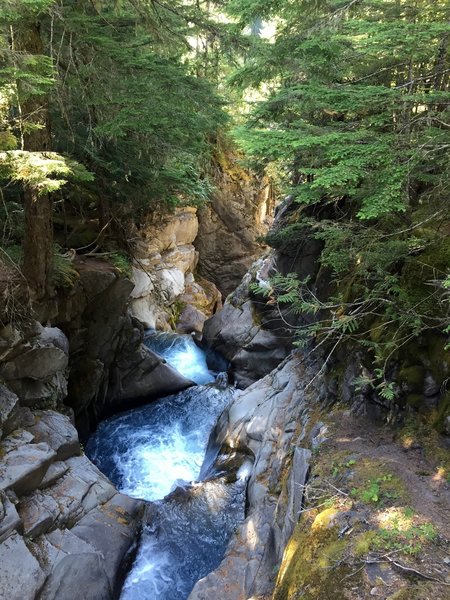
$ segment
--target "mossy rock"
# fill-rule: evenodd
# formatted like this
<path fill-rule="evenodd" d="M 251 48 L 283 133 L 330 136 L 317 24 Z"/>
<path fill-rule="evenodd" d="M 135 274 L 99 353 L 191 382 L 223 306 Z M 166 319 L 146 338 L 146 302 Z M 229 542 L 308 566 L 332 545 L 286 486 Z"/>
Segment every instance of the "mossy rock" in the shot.
<path fill-rule="evenodd" d="M 450 349 L 446 349 L 447 339 L 444 335 L 429 331 L 424 336 L 424 346 L 418 349 L 418 353 L 422 363 L 431 373 L 436 382 L 440 385 L 450 376 Z"/>
<path fill-rule="evenodd" d="M 353 549 L 355 557 L 360 558 L 364 556 L 368 555 L 372 547 L 374 538 L 376 537 L 376 531 L 372 530 L 369 530 L 358 535 L 354 543 L 354 547 Z"/>
<path fill-rule="evenodd" d="M 398 374 L 398 380 L 400 384 L 405 387 L 408 391 L 417 393 L 423 391 L 425 375 L 426 374 L 424 366 L 420 364 L 407 367 L 403 367 Z"/>
<path fill-rule="evenodd" d="M 443 334 L 435 331 L 427 331 L 419 339 L 405 348 L 397 378 L 400 385 L 406 389 L 407 394 L 402 396 L 404 404 L 416 409 L 426 409 L 423 394 L 425 377 L 428 372 L 439 387 L 445 387 L 445 382 L 450 376 L 450 350 L 446 349 L 447 339 Z M 450 404 L 449 393 L 446 393 L 440 400 L 436 415 L 432 417 L 434 424 L 438 431 L 442 431 L 444 422 L 450 411 Z M 402 404 L 399 398 L 398 403 Z"/>
<path fill-rule="evenodd" d="M 341 559 L 350 541 L 343 539 L 339 539 L 339 528 L 333 524 L 335 516 L 340 513 L 336 508 L 328 508 L 318 514 L 312 523 L 307 523 L 306 519 L 300 521 L 285 551 L 273 596 L 273 600 L 289 600 L 300 597 L 306 600 L 345 600 L 346 596 L 345 591 L 337 588 L 336 583 L 345 577 L 350 573 L 350 567 Z"/>
<path fill-rule="evenodd" d="M 413 394 L 408 394 L 406 397 L 406 404 L 411 407 L 416 409 L 420 409 L 423 404 L 423 399 L 424 401 L 423 395 L 419 394 L 417 394 L 411 393 Z"/>
<path fill-rule="evenodd" d="M 412 586 L 409 585 L 399 590 L 397 590 L 387 597 L 386 600 L 425 600 L 430 598 L 434 596 L 434 595 L 431 589 L 431 584 L 424 582 L 418 582 Z"/>
<path fill-rule="evenodd" d="M 438 431 L 442 433 L 444 432 L 444 428 L 445 422 L 447 418 L 450 414 L 450 391 L 448 391 L 442 398 L 439 404 L 436 417 L 433 424 Z"/>
<path fill-rule="evenodd" d="M 378 344 L 383 342 L 386 338 L 391 336 L 390 326 L 385 325 L 384 319 L 379 318 L 371 321 L 368 325 L 369 336 L 371 341 Z"/>
<path fill-rule="evenodd" d="M 402 271 L 401 280 L 401 284 L 407 291 L 410 302 L 414 305 L 420 305 L 420 310 L 423 314 L 436 317 L 437 306 L 435 294 L 429 284 L 430 281 L 445 277 L 450 266 L 450 238 L 445 236 L 429 245 L 425 251 L 414 257 L 409 258 L 405 263 Z"/>

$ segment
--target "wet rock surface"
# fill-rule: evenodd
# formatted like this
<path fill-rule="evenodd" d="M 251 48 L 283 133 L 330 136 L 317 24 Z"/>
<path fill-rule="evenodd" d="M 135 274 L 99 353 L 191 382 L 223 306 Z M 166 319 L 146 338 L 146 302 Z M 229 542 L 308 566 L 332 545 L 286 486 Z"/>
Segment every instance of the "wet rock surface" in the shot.
<path fill-rule="evenodd" d="M 81 452 L 77 433 L 68 416 L 52 410 L 31 410 L 20 406 L 20 400 L 3 385 L 0 390 L 0 400 L 3 435 L 0 445 L 1 458 L 0 467 L 0 597 L 21 600 L 82 598 L 88 600 L 111 599 L 117 591 L 120 568 L 125 556 L 134 542 L 142 502 L 128 498 L 117 492 L 115 488 Z M 11 432 L 13 413 L 15 427 Z"/>
<path fill-rule="evenodd" d="M 220 589 L 220 596 L 225 600 L 245 600 L 252 597 L 262 597 L 273 589 L 275 567 L 281 560 L 285 546 L 293 530 L 301 509 L 303 487 L 306 481 L 311 453 L 300 445 L 292 447 L 292 439 L 298 428 L 304 428 L 308 421 L 307 402 L 313 391 L 305 392 L 307 370 L 296 357 L 286 361 L 270 374 L 237 395 L 230 407 L 222 416 L 218 425 L 218 438 L 225 446 L 244 450 L 253 456 L 254 462 L 248 485 L 247 498 L 247 516 L 228 546 L 225 557 L 219 568 L 197 583 L 188 600 L 206 600 L 212 598 Z M 301 436 L 296 443 L 301 443 Z"/>
<path fill-rule="evenodd" d="M 144 326 L 128 313 L 133 283 L 119 274 L 109 265 L 100 261 L 79 259 L 77 266 L 80 276 L 74 288 L 59 302 L 58 323 L 70 345 L 69 376 L 66 403 L 73 409 L 77 428 L 82 438 L 86 438 L 102 416 L 123 407 L 127 401 L 143 398 L 151 399 L 157 396 L 176 392 L 189 386 L 193 383 L 183 378 L 143 345 Z"/>

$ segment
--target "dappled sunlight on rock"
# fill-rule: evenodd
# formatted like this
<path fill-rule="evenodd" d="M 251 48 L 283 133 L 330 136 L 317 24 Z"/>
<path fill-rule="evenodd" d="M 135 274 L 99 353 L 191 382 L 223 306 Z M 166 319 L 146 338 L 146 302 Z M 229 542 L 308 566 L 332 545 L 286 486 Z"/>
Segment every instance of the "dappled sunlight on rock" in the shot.
<path fill-rule="evenodd" d="M 446 483 L 446 469 L 442 467 L 438 467 L 433 477 L 432 476 L 433 481 L 435 481 L 443 484 Z"/>

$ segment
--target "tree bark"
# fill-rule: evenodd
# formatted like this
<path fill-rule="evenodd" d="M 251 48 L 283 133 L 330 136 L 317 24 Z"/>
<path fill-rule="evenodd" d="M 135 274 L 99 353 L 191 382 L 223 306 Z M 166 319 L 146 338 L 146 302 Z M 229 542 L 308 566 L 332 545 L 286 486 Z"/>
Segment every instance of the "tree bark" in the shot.
<path fill-rule="evenodd" d="M 24 194 L 25 230 L 23 244 L 23 272 L 26 278 L 34 300 L 40 300 L 45 297 L 53 294 L 52 276 L 53 262 L 53 236 L 52 203 L 50 195 L 46 193 L 39 195 L 36 189 L 25 186 Z M 21 107 L 23 150 L 33 152 L 44 152 L 50 149 L 50 136 L 48 102 L 46 97 L 28 94 L 22 83 L 18 83 L 18 91 Z M 20 27 L 15 33 L 13 40 L 14 50 L 33 55 L 43 55 L 44 51 L 38 22 L 34 22 Z M 31 130 L 24 126 L 34 126 Z"/>

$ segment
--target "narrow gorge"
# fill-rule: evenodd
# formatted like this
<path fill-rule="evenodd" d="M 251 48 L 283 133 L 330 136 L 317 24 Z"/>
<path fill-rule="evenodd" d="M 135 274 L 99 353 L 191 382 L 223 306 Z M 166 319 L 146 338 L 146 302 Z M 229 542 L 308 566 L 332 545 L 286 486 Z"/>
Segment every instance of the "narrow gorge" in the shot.
<path fill-rule="evenodd" d="M 450 284 L 449 138 L 450 74 L 449 0 L 386 1 L 156 0 L 5 0 L 0 7 L 0 600 L 448 600 L 450 583 Z"/>

